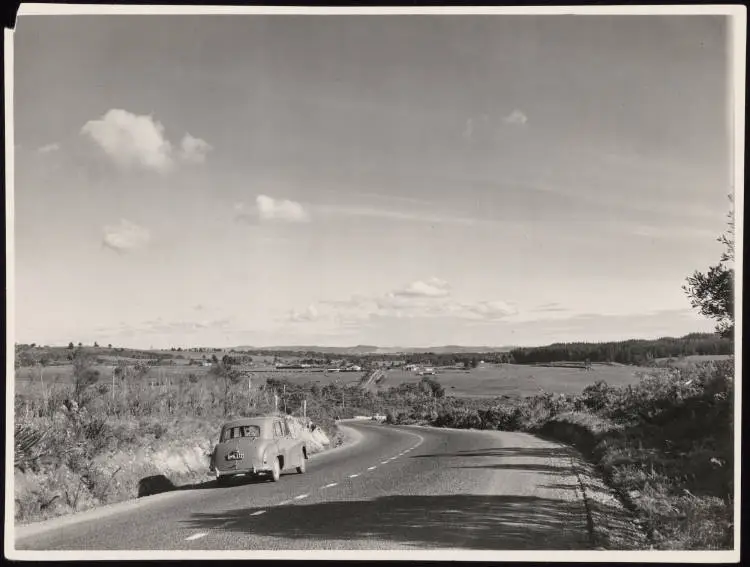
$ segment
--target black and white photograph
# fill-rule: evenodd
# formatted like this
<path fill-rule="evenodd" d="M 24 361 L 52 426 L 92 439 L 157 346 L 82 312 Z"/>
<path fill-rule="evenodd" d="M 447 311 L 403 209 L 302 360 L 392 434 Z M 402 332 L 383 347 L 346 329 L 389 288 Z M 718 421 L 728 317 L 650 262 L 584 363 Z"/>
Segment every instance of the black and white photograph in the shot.
<path fill-rule="evenodd" d="M 5 29 L 6 217 L 6 558 L 40 560 L 234 558 L 732 562 L 739 561 L 741 316 L 744 161 L 746 12 L 744 6 L 346 7 L 127 6 L 22 4 L 13 29 Z"/>

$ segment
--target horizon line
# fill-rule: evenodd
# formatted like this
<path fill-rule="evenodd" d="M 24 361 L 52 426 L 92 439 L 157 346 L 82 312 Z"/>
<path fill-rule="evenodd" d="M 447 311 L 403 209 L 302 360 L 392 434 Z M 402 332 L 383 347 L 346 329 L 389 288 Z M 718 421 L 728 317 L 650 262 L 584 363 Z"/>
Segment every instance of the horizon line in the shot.
<path fill-rule="evenodd" d="M 693 335 L 716 335 L 717 338 L 721 338 L 717 333 L 706 331 L 696 331 L 677 336 L 668 335 L 649 338 L 629 338 L 613 340 L 594 341 L 586 340 L 562 341 L 555 341 L 539 344 L 495 345 L 475 345 L 449 344 L 425 346 L 385 346 L 361 343 L 354 345 L 342 346 L 338 345 L 332 346 L 309 344 L 246 345 L 212 346 L 194 345 L 196 346 L 142 347 L 120 345 L 109 347 L 111 343 L 103 344 L 82 344 L 81 347 L 100 348 L 121 348 L 131 350 L 166 351 L 179 348 L 183 350 L 206 349 L 230 350 L 234 349 L 257 350 L 299 350 L 303 349 L 313 352 L 317 349 L 354 349 L 363 347 L 377 349 L 384 349 L 398 351 L 415 350 L 428 351 L 436 349 L 454 348 L 467 349 L 502 349 L 541 348 L 561 344 L 603 344 L 633 341 L 655 341 L 669 339 L 681 339 Z M 46 344 L 15 342 L 15 346 L 25 345 L 29 346 L 33 344 L 37 348 L 69 348 L 70 344 Z M 79 344 L 74 344 L 74 348 L 78 348 Z"/>

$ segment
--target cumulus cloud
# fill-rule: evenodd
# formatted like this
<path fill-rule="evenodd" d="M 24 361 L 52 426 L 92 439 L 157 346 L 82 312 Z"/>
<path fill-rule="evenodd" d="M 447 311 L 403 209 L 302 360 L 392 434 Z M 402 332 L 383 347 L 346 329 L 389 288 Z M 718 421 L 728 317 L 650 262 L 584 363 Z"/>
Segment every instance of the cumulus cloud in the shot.
<path fill-rule="evenodd" d="M 318 310 L 315 306 L 311 304 L 304 310 L 300 312 L 298 311 L 292 311 L 289 315 L 289 320 L 295 322 L 309 322 L 317 320 L 321 316 Z"/>
<path fill-rule="evenodd" d="M 149 116 L 140 116 L 121 109 L 111 109 L 101 119 L 88 121 L 83 127 L 81 133 L 87 135 L 95 142 L 114 160 L 122 166 L 138 166 L 161 171 L 166 171 L 172 167 L 172 147 L 170 142 L 165 138 L 163 125 Z"/>
<path fill-rule="evenodd" d="M 450 293 L 448 282 L 438 278 L 433 277 L 425 281 L 419 280 L 413 282 L 404 288 L 393 292 L 394 296 L 409 297 L 447 297 Z"/>
<path fill-rule="evenodd" d="M 60 150 L 60 145 L 57 143 L 51 143 L 46 145 L 44 145 L 37 149 L 38 153 L 43 154 L 54 152 Z"/>
<path fill-rule="evenodd" d="M 528 120 L 527 115 L 522 111 L 518 109 L 515 109 L 508 115 L 503 118 L 504 122 L 511 124 L 516 124 L 521 125 L 525 124 Z"/>
<path fill-rule="evenodd" d="M 306 222 L 310 218 L 307 212 L 300 203 L 294 201 L 277 199 L 264 195 L 259 195 L 256 199 L 256 203 L 259 219 L 267 221 Z"/>
<path fill-rule="evenodd" d="M 180 155 L 183 160 L 192 163 L 204 163 L 206 158 L 207 153 L 213 149 L 206 141 L 186 133 L 181 142 L 180 147 Z"/>
<path fill-rule="evenodd" d="M 322 311 L 310 306 L 307 311 L 299 312 L 293 311 L 289 318 L 295 321 L 317 321 L 326 320 L 349 323 L 361 323 L 374 318 L 386 318 L 391 317 L 403 319 L 430 318 L 447 318 L 490 321 L 500 320 L 517 314 L 518 311 L 514 305 L 501 300 L 481 301 L 462 301 L 451 297 L 450 286 L 443 280 L 434 277 L 426 280 L 419 280 L 406 287 L 378 295 L 366 296 L 358 295 L 346 300 L 319 301 Z"/>
<path fill-rule="evenodd" d="M 173 144 L 166 138 L 164 126 L 150 115 L 139 115 L 120 109 L 110 109 L 101 119 L 88 121 L 81 129 L 81 134 L 87 136 L 93 141 L 116 163 L 122 167 L 134 167 L 158 171 L 164 173 L 173 169 L 177 161 L 184 161 L 194 163 L 203 163 L 206 154 L 211 148 L 207 142 L 187 134 L 183 137 L 178 151 L 174 150 Z"/>
<path fill-rule="evenodd" d="M 118 252 L 125 252 L 145 246 L 150 240 L 151 236 L 149 230 L 127 220 L 122 219 L 119 224 L 104 227 L 104 237 L 103 241 L 104 245 Z"/>

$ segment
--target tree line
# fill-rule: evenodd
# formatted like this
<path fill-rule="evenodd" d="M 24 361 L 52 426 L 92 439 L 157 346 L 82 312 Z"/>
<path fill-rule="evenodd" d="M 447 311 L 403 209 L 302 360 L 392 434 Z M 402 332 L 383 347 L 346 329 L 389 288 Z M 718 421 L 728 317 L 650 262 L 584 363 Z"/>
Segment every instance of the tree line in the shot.
<path fill-rule="evenodd" d="M 647 364 L 654 359 L 665 358 L 674 358 L 693 355 L 726 355 L 733 354 L 733 344 L 732 340 L 708 333 L 693 333 L 680 338 L 662 338 L 654 340 L 631 340 L 601 343 L 558 343 L 542 347 L 513 349 L 510 353 L 514 361 L 520 364 L 557 362 L 561 361 L 633 364 Z"/>

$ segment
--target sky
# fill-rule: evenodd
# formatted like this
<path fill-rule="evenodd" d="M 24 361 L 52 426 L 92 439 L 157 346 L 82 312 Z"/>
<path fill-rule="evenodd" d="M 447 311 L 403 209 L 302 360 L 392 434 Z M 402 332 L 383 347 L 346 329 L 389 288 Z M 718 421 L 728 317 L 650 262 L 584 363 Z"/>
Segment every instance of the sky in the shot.
<path fill-rule="evenodd" d="M 15 33 L 15 341 L 43 344 L 92 343 L 139 347 L 314 345 L 330 346 L 537 345 L 560 341 L 600 341 L 668 336 L 712 330 L 712 323 L 695 313 L 681 288 L 688 274 L 716 263 L 723 249 L 716 239 L 725 229 L 732 179 L 727 20 L 712 16 L 279 16 L 20 16 Z"/>

